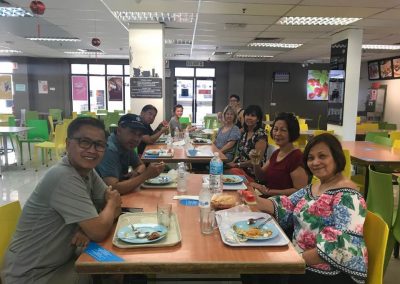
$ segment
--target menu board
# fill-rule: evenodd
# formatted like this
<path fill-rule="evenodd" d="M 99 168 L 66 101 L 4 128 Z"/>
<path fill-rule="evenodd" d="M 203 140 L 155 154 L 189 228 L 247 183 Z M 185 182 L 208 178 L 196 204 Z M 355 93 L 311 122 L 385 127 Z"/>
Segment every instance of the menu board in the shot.
<path fill-rule="evenodd" d="M 130 92 L 131 98 L 161 98 L 162 96 L 162 79 L 158 77 L 132 77 L 130 81 Z"/>
<path fill-rule="evenodd" d="M 400 57 L 393 57 L 391 58 L 385 58 L 368 62 L 368 76 L 369 80 L 385 80 L 396 79 L 400 78 Z"/>
<path fill-rule="evenodd" d="M 331 58 L 330 62 L 329 83 L 328 107 L 327 122 L 331 124 L 339 125 L 343 125 L 344 98 L 345 94 L 346 65 L 347 57 L 348 39 L 335 43 L 331 45 Z"/>

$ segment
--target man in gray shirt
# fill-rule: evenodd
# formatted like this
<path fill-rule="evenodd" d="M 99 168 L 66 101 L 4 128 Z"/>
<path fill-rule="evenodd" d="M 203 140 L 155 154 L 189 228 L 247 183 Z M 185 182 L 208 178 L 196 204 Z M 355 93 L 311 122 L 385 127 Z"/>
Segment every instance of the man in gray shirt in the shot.
<path fill-rule="evenodd" d="M 103 157 L 106 146 L 105 132 L 103 123 L 96 119 L 87 117 L 74 119 L 68 128 L 66 143 L 67 155 L 47 172 L 39 182 L 29 198 L 25 205 L 14 235 L 6 255 L 4 271 L 5 283 L 85 283 L 85 279 L 79 276 L 74 270 L 75 253 L 77 248 L 86 246 L 90 240 L 101 241 L 108 235 L 115 219 L 120 213 L 121 200 L 118 191 L 108 188 L 94 170 Z"/>

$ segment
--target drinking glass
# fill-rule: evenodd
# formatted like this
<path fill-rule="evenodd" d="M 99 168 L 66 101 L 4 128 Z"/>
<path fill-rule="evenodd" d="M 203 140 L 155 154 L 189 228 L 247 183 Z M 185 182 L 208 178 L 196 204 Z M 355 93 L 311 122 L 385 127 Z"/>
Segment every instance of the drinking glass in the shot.
<path fill-rule="evenodd" d="M 254 149 L 252 150 L 251 150 L 249 154 L 251 161 L 252 164 L 255 165 L 259 165 L 261 162 L 261 152 L 259 150 L 255 149 Z"/>
<path fill-rule="evenodd" d="M 171 215 L 172 209 L 172 204 L 157 204 L 157 220 L 159 225 L 162 225 L 166 227 L 167 228 L 169 228 L 170 224 Z"/>

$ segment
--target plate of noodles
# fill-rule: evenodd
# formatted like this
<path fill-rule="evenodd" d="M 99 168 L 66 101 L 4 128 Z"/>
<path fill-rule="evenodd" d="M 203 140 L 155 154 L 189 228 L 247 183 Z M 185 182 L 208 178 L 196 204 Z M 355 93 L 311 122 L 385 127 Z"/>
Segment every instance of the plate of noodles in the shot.
<path fill-rule="evenodd" d="M 243 238 L 250 240 L 264 240 L 271 239 L 275 237 L 279 234 L 279 232 L 274 223 L 267 223 L 261 226 L 258 226 L 265 220 L 261 220 L 251 225 L 247 224 L 248 220 L 243 220 L 245 221 L 239 221 L 233 224 L 232 227 L 233 231 L 240 237 Z"/>

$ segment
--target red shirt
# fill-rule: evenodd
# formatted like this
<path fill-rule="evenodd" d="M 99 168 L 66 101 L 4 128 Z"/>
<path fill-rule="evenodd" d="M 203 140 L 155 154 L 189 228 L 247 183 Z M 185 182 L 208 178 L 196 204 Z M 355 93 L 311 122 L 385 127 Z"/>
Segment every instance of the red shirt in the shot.
<path fill-rule="evenodd" d="M 298 149 L 296 149 L 291 152 L 282 160 L 278 162 L 277 159 L 280 149 L 274 151 L 269 160 L 269 165 L 263 175 L 262 180 L 264 181 L 267 188 L 276 189 L 284 189 L 293 188 L 293 182 L 291 178 L 290 173 L 297 169 L 299 167 L 304 167 L 303 162 L 303 156 L 302 152 Z"/>

